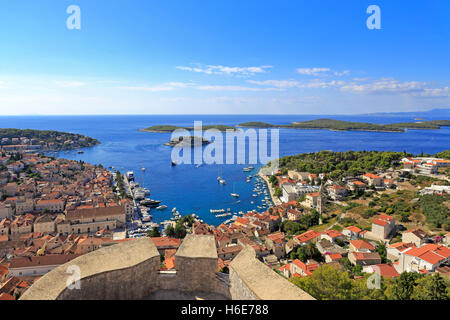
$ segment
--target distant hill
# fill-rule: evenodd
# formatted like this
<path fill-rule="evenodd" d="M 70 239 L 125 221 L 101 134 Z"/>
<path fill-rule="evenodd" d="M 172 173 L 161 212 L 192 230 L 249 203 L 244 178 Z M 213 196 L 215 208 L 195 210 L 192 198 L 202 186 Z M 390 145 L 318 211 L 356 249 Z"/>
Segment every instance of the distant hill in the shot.
<path fill-rule="evenodd" d="M 367 131 L 390 132 L 404 132 L 404 129 L 440 129 L 441 126 L 450 126 L 450 120 L 442 120 L 422 121 L 407 123 L 400 123 L 384 124 L 384 125 L 360 122 L 345 121 L 323 118 L 319 119 L 299 122 L 294 122 L 287 125 L 279 125 L 262 122 L 248 122 L 237 125 L 238 127 L 259 128 L 268 128 L 275 127 L 282 128 L 305 129 L 325 129 L 341 131 Z"/>
<path fill-rule="evenodd" d="M 152 126 L 144 129 L 140 129 L 140 131 L 147 132 L 171 132 L 178 129 L 183 129 L 191 131 L 195 129 L 192 127 L 183 127 L 171 125 L 155 125 L 157 126 Z M 236 130 L 236 128 L 232 126 L 222 125 L 203 125 L 202 128 L 203 132 L 205 130 L 212 129 L 216 129 L 220 131 L 232 130 Z"/>
<path fill-rule="evenodd" d="M 0 129 L 0 143 L 2 146 L 13 145 L 40 145 L 45 150 L 67 150 L 85 147 L 89 147 L 100 144 L 98 140 L 84 135 L 50 130 L 19 129 L 11 128 Z"/>

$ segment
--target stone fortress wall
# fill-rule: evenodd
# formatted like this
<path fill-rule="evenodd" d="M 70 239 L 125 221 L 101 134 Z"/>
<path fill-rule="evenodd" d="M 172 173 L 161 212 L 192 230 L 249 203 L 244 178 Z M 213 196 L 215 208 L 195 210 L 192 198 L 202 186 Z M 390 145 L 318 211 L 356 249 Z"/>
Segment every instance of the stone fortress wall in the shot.
<path fill-rule="evenodd" d="M 187 235 L 175 255 L 175 271 L 160 271 L 160 256 L 152 240 L 148 238 L 127 241 L 109 247 L 105 247 L 84 255 L 56 268 L 42 277 L 26 291 L 20 299 L 25 300 L 116 300 L 129 299 L 133 300 L 146 299 L 234 299 L 238 300 L 261 299 L 292 299 L 307 300 L 313 298 L 299 288 L 277 274 L 254 257 L 256 252 L 250 247 L 245 248 L 231 263 L 229 275 L 217 272 L 218 267 L 217 254 L 214 237 L 210 235 Z M 69 288 L 73 270 L 80 270 L 80 289 Z"/>

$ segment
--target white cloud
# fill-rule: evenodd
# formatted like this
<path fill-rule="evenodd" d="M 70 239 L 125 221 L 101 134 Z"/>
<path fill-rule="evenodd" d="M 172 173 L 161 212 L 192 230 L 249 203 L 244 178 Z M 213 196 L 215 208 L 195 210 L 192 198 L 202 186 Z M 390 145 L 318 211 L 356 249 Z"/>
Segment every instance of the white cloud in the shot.
<path fill-rule="evenodd" d="M 263 81 L 247 80 L 247 82 L 258 85 L 267 86 L 272 86 L 278 88 L 327 88 L 341 86 L 346 82 L 333 80 L 329 81 L 322 81 L 317 79 L 307 82 L 301 82 L 291 79 L 287 80 L 265 80 Z"/>
<path fill-rule="evenodd" d="M 267 80 L 261 81 L 251 80 L 247 80 L 248 83 L 265 86 L 271 86 L 279 88 L 289 88 L 296 87 L 300 84 L 299 82 L 295 80 L 290 79 L 288 80 Z"/>
<path fill-rule="evenodd" d="M 247 67 L 231 67 L 219 65 L 212 65 L 202 66 L 200 65 L 195 67 L 179 66 L 176 67 L 177 69 L 185 71 L 189 71 L 199 73 L 211 74 L 228 75 L 249 76 L 260 73 L 265 73 L 267 69 L 272 68 L 272 66 L 264 65 L 265 66 Z"/>
<path fill-rule="evenodd" d="M 330 68 L 320 68 L 314 67 L 316 68 L 299 68 L 295 71 L 297 71 L 297 73 L 304 75 L 310 75 L 317 76 L 322 74 L 327 73 L 330 71 Z"/>
<path fill-rule="evenodd" d="M 280 89 L 278 88 L 268 88 L 248 87 L 244 86 L 224 85 L 201 85 L 196 87 L 196 89 L 206 91 L 280 91 Z"/>
<path fill-rule="evenodd" d="M 373 94 L 382 93 L 386 94 L 387 93 L 393 94 L 398 93 L 408 93 L 417 92 L 421 91 L 425 89 L 426 83 L 423 82 L 413 81 L 402 82 L 394 79 L 386 78 L 372 81 L 372 82 L 360 84 L 361 83 L 349 83 L 341 87 L 342 90 L 345 91 L 357 93 L 369 93 Z"/>
<path fill-rule="evenodd" d="M 335 71 L 334 74 L 336 76 L 341 77 L 349 74 L 350 72 L 349 70 L 345 70 L 341 72 Z"/>
<path fill-rule="evenodd" d="M 422 92 L 414 93 L 414 95 L 422 97 L 450 97 L 450 87 L 445 87 L 441 88 L 425 88 Z"/>
<path fill-rule="evenodd" d="M 68 88 L 69 87 L 79 87 L 86 86 L 87 84 L 86 82 L 78 81 L 56 81 L 56 85 L 62 87 Z"/>
<path fill-rule="evenodd" d="M 129 90 L 142 91 L 153 92 L 172 91 L 178 88 L 184 88 L 188 87 L 192 85 L 192 83 L 176 82 L 170 82 L 166 83 L 152 86 L 123 86 L 119 88 Z"/>
<path fill-rule="evenodd" d="M 343 81 L 338 81 L 334 80 L 328 81 L 323 81 L 315 80 L 307 83 L 303 83 L 298 86 L 300 88 L 319 88 L 321 89 L 333 87 L 338 87 L 344 85 L 345 82 Z"/>
<path fill-rule="evenodd" d="M 175 89 L 176 88 L 172 86 L 159 85 L 155 86 L 126 86 L 120 87 L 120 88 L 128 90 L 140 91 L 155 92 L 167 91 L 171 91 Z"/>

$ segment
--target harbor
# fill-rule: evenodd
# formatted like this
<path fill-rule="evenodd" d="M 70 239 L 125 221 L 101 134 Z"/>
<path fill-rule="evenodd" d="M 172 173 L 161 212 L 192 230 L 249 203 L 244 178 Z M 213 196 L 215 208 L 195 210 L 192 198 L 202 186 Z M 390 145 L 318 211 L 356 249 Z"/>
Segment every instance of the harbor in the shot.
<path fill-rule="evenodd" d="M 231 187 L 233 192 L 228 192 L 229 201 L 223 206 L 208 208 L 209 216 L 203 216 L 201 215 L 204 210 L 185 212 L 181 212 L 175 207 L 169 208 L 168 205 L 163 204 L 163 200 L 150 199 L 151 191 L 143 186 L 145 170 L 145 168 L 141 169 L 142 183 L 138 183 L 141 179 L 136 178 L 134 171 L 128 171 L 121 175 L 125 191 L 132 201 L 133 205 L 133 213 L 127 217 L 127 224 L 126 233 L 129 238 L 135 238 L 145 236 L 156 226 L 163 234 L 168 225 L 175 226 L 176 221 L 186 215 L 190 215 L 199 221 L 203 222 L 202 218 L 209 219 L 207 218 L 214 217 L 218 224 L 226 224 L 233 223 L 237 217 L 250 212 L 262 212 L 266 211 L 273 206 L 273 201 L 271 195 L 270 187 L 264 178 L 257 173 L 255 175 L 255 168 L 251 166 L 243 168 L 239 176 L 232 179 L 228 177 L 218 176 L 216 182 L 210 180 L 210 183 L 220 186 L 219 192 L 226 192 Z M 241 183 L 245 183 L 250 189 L 251 194 L 242 197 L 238 192 L 236 187 L 241 185 Z M 241 203 L 248 207 L 244 211 L 240 207 Z M 202 167 L 197 165 L 196 168 L 201 171 L 205 166 Z"/>

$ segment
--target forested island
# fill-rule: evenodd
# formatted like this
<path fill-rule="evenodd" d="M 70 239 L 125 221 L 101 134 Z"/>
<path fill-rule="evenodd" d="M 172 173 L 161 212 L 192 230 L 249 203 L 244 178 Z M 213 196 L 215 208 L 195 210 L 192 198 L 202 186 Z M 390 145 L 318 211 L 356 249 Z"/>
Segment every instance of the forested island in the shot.
<path fill-rule="evenodd" d="M 178 129 L 182 129 L 190 131 L 194 130 L 194 127 L 185 127 L 170 125 L 156 125 L 144 129 L 140 129 L 140 131 L 147 132 L 157 132 L 164 133 L 171 132 Z M 222 125 L 203 125 L 201 130 L 216 129 L 220 131 L 233 130 L 233 131 L 237 130 L 236 128 L 232 126 Z"/>
<path fill-rule="evenodd" d="M 239 124 L 237 127 L 257 128 L 282 128 L 305 129 L 326 129 L 338 131 L 366 131 L 389 132 L 403 132 L 407 129 L 439 129 L 443 126 L 450 126 L 450 120 L 437 120 L 406 123 L 376 124 L 329 119 L 320 119 L 298 122 L 292 122 L 291 124 L 279 125 L 262 122 L 248 122 Z"/>
<path fill-rule="evenodd" d="M 173 147 L 178 146 L 176 147 L 191 146 L 191 147 L 198 146 L 206 145 L 212 142 L 208 140 L 201 137 L 193 136 L 179 136 L 181 137 L 171 139 L 168 143 L 164 143 L 164 145 Z"/>
<path fill-rule="evenodd" d="M 4 129 L 0 129 L 0 144 L 2 148 L 7 149 L 15 148 L 16 149 L 38 149 L 47 151 L 70 150 L 74 149 L 94 146 L 100 144 L 98 140 L 84 135 L 50 130 L 19 129 L 9 128 Z"/>

